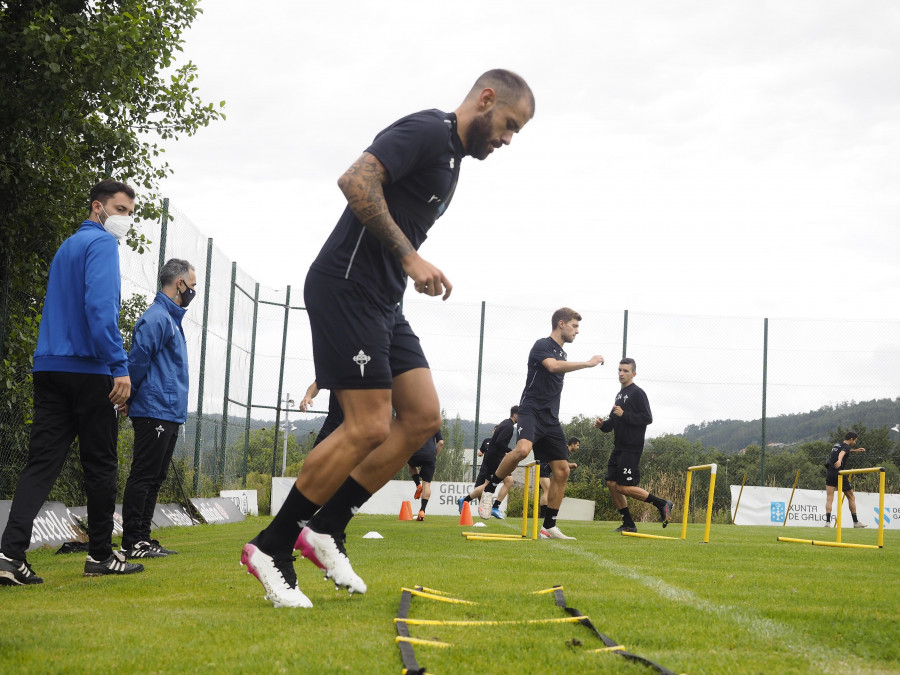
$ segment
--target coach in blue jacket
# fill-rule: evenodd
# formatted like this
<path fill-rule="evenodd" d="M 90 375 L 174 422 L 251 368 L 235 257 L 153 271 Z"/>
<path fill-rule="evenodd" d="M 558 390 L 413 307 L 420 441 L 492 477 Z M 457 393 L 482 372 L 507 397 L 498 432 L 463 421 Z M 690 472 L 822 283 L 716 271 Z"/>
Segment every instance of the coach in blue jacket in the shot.
<path fill-rule="evenodd" d="M 91 188 L 89 214 L 76 233 L 62 243 L 51 264 L 33 365 L 34 415 L 30 437 L 28 462 L 21 473 L 0 547 L 0 584 L 21 586 L 42 583 L 24 558 L 31 541 L 33 523 L 61 470 L 74 439 L 78 436 L 88 515 L 89 552 L 84 569 L 84 576 L 127 574 L 144 570 L 140 564 L 128 563 L 121 554 L 112 550 L 113 517 L 117 487 L 117 407 L 127 402 L 131 389 L 122 340 L 118 327 L 121 286 L 118 243 L 132 227 L 136 193 L 127 184 L 107 179 Z"/>
<path fill-rule="evenodd" d="M 131 469 L 124 493 L 122 550 L 127 558 L 163 557 L 177 552 L 162 547 L 159 542 L 150 538 L 151 522 L 160 488 L 165 479 L 176 444 L 180 427 L 186 420 L 188 400 L 189 378 L 187 351 L 182 322 L 187 307 L 196 294 L 196 272 L 187 260 L 171 259 L 160 270 L 159 278 L 160 288 L 153 302 L 136 323 L 127 364 L 132 384 L 132 396 L 126 409 L 134 428 L 134 447 Z"/>

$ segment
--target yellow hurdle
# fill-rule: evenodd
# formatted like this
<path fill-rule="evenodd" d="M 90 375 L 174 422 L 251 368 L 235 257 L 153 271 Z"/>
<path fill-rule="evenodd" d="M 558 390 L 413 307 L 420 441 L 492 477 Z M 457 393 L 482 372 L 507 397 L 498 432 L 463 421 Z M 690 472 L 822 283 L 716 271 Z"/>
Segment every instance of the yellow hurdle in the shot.
<path fill-rule="evenodd" d="M 693 466 L 688 468 L 685 497 L 683 505 L 683 521 L 682 526 L 681 539 L 686 539 L 688 516 L 690 510 L 689 505 L 689 501 L 693 471 L 710 469 L 710 481 L 703 543 L 709 543 L 710 531 L 714 497 L 714 491 L 717 469 L 717 464 L 712 463 L 710 464 Z"/>
<path fill-rule="evenodd" d="M 533 461 L 524 465 L 525 471 L 525 479 L 523 501 L 522 530 L 521 535 L 509 533 L 497 533 L 464 531 L 461 535 L 469 541 L 525 541 L 538 539 L 539 489 L 540 489 L 539 474 L 540 461 Z M 528 521 L 529 495 L 533 491 L 533 502 L 532 509 L 533 519 L 532 536 L 528 539 Z"/>
<path fill-rule="evenodd" d="M 799 543 L 806 543 L 818 546 L 845 548 L 876 549 L 883 549 L 884 535 L 884 505 L 885 483 L 885 467 L 871 467 L 860 469 L 839 470 L 837 494 L 838 509 L 836 523 L 836 538 L 834 542 L 826 541 L 780 537 L 775 538 L 778 542 Z M 879 480 L 878 534 L 877 545 L 865 544 L 842 543 L 842 521 L 843 475 L 863 474 L 865 473 L 880 473 Z"/>

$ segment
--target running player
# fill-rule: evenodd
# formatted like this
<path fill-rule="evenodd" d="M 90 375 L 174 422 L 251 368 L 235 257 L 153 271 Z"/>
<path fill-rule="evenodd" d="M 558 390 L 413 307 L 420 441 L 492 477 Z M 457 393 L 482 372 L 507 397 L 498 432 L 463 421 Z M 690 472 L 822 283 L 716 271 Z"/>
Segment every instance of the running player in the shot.
<path fill-rule="evenodd" d="M 644 445 L 646 429 L 652 422 L 652 415 L 646 393 L 632 381 L 637 373 L 634 359 L 624 358 L 619 362 L 618 375 L 621 388 L 615 399 L 614 406 L 606 419 L 598 418 L 593 425 L 605 432 L 614 432 L 614 448 L 609 458 L 606 480 L 613 501 L 623 518 L 623 522 L 616 532 L 637 532 L 636 526 L 627 504 L 626 496 L 649 503 L 658 508 L 664 529 L 668 524 L 674 503 L 655 496 L 638 486 L 640 479 L 639 464 Z"/>
<path fill-rule="evenodd" d="M 416 486 L 414 498 L 421 499 L 420 508 L 416 520 L 424 521 L 426 508 L 431 495 L 431 489 L 430 484 L 434 476 L 437 457 L 443 449 L 444 441 L 440 428 L 434 436 L 429 438 L 419 450 L 408 460 L 408 468 Z"/>
<path fill-rule="evenodd" d="M 521 460 L 525 459 L 533 449 L 536 461 L 549 463 L 552 471 L 546 514 L 540 534 L 541 538 L 574 539 L 563 534 L 555 523 L 569 474 L 568 447 L 558 417 L 560 401 L 565 373 L 593 367 L 604 362 L 602 355 L 596 355 L 584 362 L 569 362 L 563 345 L 573 342 L 579 331 L 581 315 L 569 308 L 564 307 L 553 313 L 551 321 L 552 331 L 549 337 L 540 339 L 533 346 L 528 358 L 528 373 L 518 412 L 518 441 L 514 449 L 506 455 L 495 472 L 490 478 L 479 503 L 479 515 L 483 518 L 489 517 L 493 495 L 497 485 L 512 472 Z"/>
<path fill-rule="evenodd" d="M 454 194 L 463 157 L 483 159 L 512 140 L 534 115 L 535 99 L 525 80 L 508 70 L 491 70 L 480 76 L 458 108 L 449 113 L 433 109 L 407 115 L 379 133 L 371 145 L 337 181 L 348 206 L 308 272 L 303 295 L 310 320 L 317 385 L 335 391 L 345 421 L 306 457 L 294 488 L 269 526 L 243 548 L 241 560 L 263 585 L 268 599 L 276 606 L 309 607 L 312 602 L 299 590 L 291 558 L 295 547 L 339 586 L 363 594 L 367 585 L 352 569 L 344 546 L 345 528 L 357 510 L 407 462 L 417 449 L 442 426 L 441 410 L 428 364 L 417 338 L 400 310 L 403 293 L 410 277 L 416 292 L 448 299 L 453 286 L 441 270 L 417 254 L 437 218 L 443 214 Z"/>
<path fill-rule="evenodd" d="M 848 468 L 847 461 L 851 452 L 865 452 L 865 447 L 854 448 L 858 441 L 858 432 L 850 431 L 845 434 L 843 442 L 836 443 L 832 448 L 825 464 L 826 468 L 826 516 L 825 527 L 832 527 L 831 514 L 834 497 L 838 482 L 839 471 Z M 853 528 L 864 528 L 867 526 L 857 520 L 855 494 L 848 476 L 845 476 L 842 486 L 843 491 L 846 496 L 853 523 Z"/>
<path fill-rule="evenodd" d="M 475 482 L 475 487 L 468 495 L 457 500 L 460 514 L 465 501 L 478 503 L 490 476 L 494 473 L 509 450 L 509 445 L 518 417 L 518 406 L 512 406 L 510 410 L 510 417 L 502 422 L 495 426 L 493 435 L 489 442 L 487 451 L 484 455 L 480 470 Z M 500 510 L 500 506 L 513 484 L 513 479 L 511 475 L 505 478 L 486 518 L 494 517 L 500 519 L 506 518 Z"/>

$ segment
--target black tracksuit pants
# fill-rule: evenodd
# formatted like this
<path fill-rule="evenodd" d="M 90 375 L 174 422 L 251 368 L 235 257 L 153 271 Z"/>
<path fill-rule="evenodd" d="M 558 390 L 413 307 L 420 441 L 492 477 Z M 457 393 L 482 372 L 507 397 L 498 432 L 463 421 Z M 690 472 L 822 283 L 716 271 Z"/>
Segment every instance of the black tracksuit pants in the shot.
<path fill-rule="evenodd" d="M 128 550 L 141 541 L 149 541 L 153 516 L 159 491 L 167 476 L 169 465 L 175 449 L 180 425 L 174 422 L 142 417 L 136 417 L 131 419 L 134 429 L 134 448 L 131 469 L 124 492 L 123 507 L 123 527 L 122 548 Z"/>
<path fill-rule="evenodd" d="M 95 560 L 104 560 L 112 554 L 111 542 L 117 485 L 117 456 L 118 414 L 108 397 L 113 385 L 113 377 L 106 375 L 59 372 L 37 372 L 33 374 L 34 388 L 34 417 L 31 430 L 28 461 L 20 477 L 11 507 L 7 525 L 0 540 L 0 552 L 12 559 L 23 560 L 31 542 L 33 522 L 47 498 L 61 471 L 74 439 L 78 437 L 81 462 L 84 474 L 84 488 L 87 498 L 89 553 Z"/>

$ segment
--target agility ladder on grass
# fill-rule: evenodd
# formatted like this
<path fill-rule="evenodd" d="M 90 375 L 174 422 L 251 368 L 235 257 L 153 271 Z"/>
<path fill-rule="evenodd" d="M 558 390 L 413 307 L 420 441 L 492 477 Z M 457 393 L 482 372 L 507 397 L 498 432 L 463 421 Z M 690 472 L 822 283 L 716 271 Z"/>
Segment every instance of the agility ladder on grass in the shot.
<path fill-rule="evenodd" d="M 395 640 L 399 648 L 403 664 L 402 675 L 427 675 L 426 669 L 417 662 L 414 645 L 445 648 L 454 646 L 450 643 L 437 640 L 429 640 L 411 637 L 409 630 L 409 625 L 441 625 L 464 626 L 548 623 L 579 623 L 592 631 L 605 645 L 601 648 L 587 650 L 587 653 L 596 653 L 609 652 L 650 667 L 662 675 L 677 675 L 674 672 L 650 660 L 627 651 L 624 646 L 597 630 L 588 617 L 566 604 L 562 585 L 531 593 L 536 595 L 553 593 L 557 607 L 564 610 L 570 616 L 559 618 L 499 621 L 493 620 L 433 620 L 408 618 L 413 596 L 445 603 L 474 605 L 479 603 L 450 597 L 447 593 L 438 590 L 417 586 L 413 588 L 402 588 L 397 617 L 394 621 L 397 633 Z"/>

